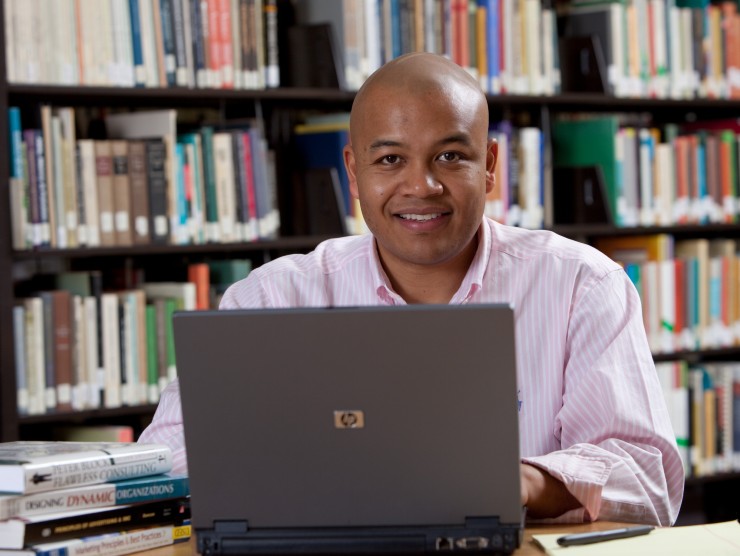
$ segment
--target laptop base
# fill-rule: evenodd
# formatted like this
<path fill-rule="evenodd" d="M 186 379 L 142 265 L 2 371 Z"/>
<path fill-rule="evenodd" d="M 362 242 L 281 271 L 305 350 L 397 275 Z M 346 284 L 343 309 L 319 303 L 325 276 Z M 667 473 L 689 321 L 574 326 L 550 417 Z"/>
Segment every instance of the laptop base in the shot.
<path fill-rule="evenodd" d="M 508 524 L 500 523 L 497 517 L 485 518 L 466 518 L 465 525 L 449 526 L 402 527 L 350 527 L 278 529 L 250 529 L 245 521 L 218 521 L 213 529 L 196 529 L 198 551 L 202 556 L 219 555 L 268 555 L 371 554 L 468 554 L 472 553 L 489 554 L 510 554 L 521 545 L 523 534 L 522 523 Z"/>

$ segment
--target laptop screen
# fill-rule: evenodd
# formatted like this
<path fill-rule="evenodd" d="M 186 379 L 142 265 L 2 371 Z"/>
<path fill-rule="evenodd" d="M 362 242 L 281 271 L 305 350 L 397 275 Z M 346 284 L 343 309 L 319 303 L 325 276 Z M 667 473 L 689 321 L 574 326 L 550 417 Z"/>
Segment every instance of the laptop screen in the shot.
<path fill-rule="evenodd" d="M 197 528 L 209 528 L 218 520 L 247 520 L 251 528 L 421 526 L 463 523 L 466 517 L 497 516 L 503 523 L 521 523 L 517 397 L 513 310 L 507 305 L 411 306 L 183 312 L 175 315 L 174 327 L 191 489 L 193 525 Z"/>

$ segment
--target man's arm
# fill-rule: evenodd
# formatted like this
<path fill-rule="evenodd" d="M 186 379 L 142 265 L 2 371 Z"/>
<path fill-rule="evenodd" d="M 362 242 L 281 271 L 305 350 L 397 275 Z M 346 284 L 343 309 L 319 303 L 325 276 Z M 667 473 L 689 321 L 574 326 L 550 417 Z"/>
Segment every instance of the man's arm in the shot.
<path fill-rule="evenodd" d="M 521 472 L 522 505 L 527 507 L 527 516 L 537 519 L 555 517 L 559 516 L 570 510 L 580 507 L 580 503 L 568 490 L 563 483 L 542 469 L 522 462 Z"/>
<path fill-rule="evenodd" d="M 537 492 L 547 493 L 548 478 L 539 488 L 527 469 L 528 506 L 538 510 L 531 516 L 542 517 L 563 508 L 572 509 L 559 517 L 563 521 L 601 520 L 630 521 L 669 525 L 676 519 L 682 498 L 684 471 L 645 333 L 640 302 L 637 292 L 623 271 L 616 270 L 580 291 L 573 303 L 567 342 L 568 346 L 564 370 L 563 403 L 552 429 L 561 446 L 560 450 L 540 456 L 523 458 L 523 462 L 538 468 L 562 484 L 579 504 L 575 510 L 567 497 L 561 497 L 550 506 L 539 506 Z M 557 494 L 558 487 L 550 485 Z"/>
<path fill-rule="evenodd" d="M 173 455 L 173 473 L 187 473 L 187 466 L 183 428 L 181 404 L 179 389 L 179 383 L 176 378 L 161 394 L 159 403 L 152 422 L 142 433 L 137 442 L 144 443 L 154 443 L 165 444 L 171 448 Z"/>

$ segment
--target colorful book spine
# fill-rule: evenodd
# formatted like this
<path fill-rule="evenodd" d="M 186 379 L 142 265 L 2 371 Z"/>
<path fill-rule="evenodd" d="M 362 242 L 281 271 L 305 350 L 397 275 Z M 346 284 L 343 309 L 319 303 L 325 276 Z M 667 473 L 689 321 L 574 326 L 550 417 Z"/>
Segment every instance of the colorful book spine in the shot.
<path fill-rule="evenodd" d="M 87 537 L 56 543 L 46 543 L 33 546 L 30 553 L 36 556 L 83 556 L 91 554 L 104 554 L 108 556 L 119 556 L 153 549 L 187 541 L 192 533 L 192 528 L 189 520 L 183 520 L 170 525 L 154 527 L 98 536 Z"/>
<path fill-rule="evenodd" d="M 189 479 L 183 475 L 168 475 L 164 474 L 115 482 L 56 490 L 21 496 L 9 495 L 0 495 L 0 521 L 16 517 L 24 517 L 129 504 L 149 502 L 163 499 L 185 497 L 189 495 Z"/>

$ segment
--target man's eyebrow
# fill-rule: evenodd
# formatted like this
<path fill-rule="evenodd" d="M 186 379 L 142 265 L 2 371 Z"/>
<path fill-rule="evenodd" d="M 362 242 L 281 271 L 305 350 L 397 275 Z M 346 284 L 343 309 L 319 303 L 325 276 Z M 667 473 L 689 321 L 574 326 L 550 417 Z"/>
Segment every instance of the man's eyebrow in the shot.
<path fill-rule="evenodd" d="M 398 147 L 402 145 L 402 143 L 398 141 L 381 139 L 375 141 L 370 144 L 369 149 L 371 151 L 380 149 L 386 147 Z"/>
<path fill-rule="evenodd" d="M 443 138 L 436 142 L 438 146 L 442 146 L 450 144 L 459 143 L 467 146 L 471 145 L 471 139 L 469 135 L 465 133 L 460 133 L 458 134 L 454 134 Z M 371 143 L 368 150 L 372 151 L 387 147 L 399 147 L 404 144 L 398 141 L 387 139 L 380 139 Z"/>

